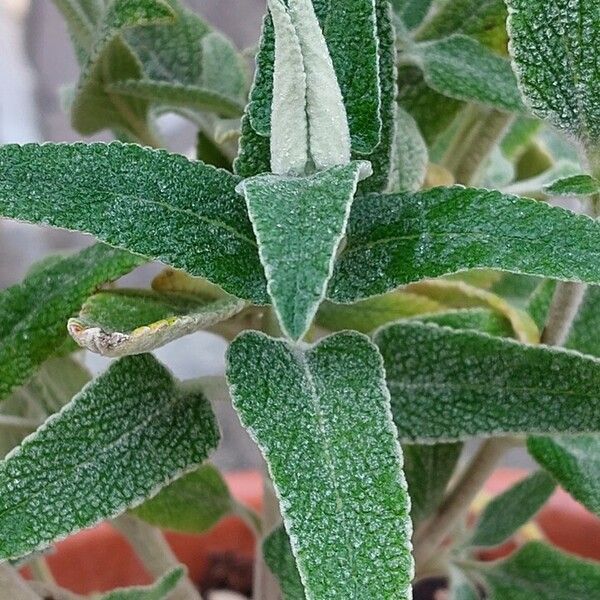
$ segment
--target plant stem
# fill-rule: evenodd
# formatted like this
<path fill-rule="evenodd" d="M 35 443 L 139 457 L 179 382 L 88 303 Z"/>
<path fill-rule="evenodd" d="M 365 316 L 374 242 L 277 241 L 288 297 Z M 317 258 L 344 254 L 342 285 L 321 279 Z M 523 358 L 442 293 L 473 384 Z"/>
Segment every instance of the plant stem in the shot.
<path fill-rule="evenodd" d="M 262 540 L 258 538 L 256 551 L 255 566 L 254 564 L 253 598 L 256 600 L 280 600 L 282 596 L 278 582 L 266 564 L 262 554 Z M 272 484 L 265 468 L 265 473 L 263 483 L 263 531 L 267 534 L 271 532 L 280 522 L 281 518 L 279 510 L 279 503 Z"/>
<path fill-rule="evenodd" d="M 40 597 L 32 590 L 28 586 L 19 574 L 17 570 L 8 564 L 0 564 L 0 600 L 40 600 Z"/>
<path fill-rule="evenodd" d="M 587 285 L 575 282 L 558 282 L 549 312 L 548 320 L 541 337 L 541 343 L 552 346 L 561 346 L 565 343 L 574 320 L 585 295 Z"/>
<path fill-rule="evenodd" d="M 433 516 L 415 536 L 415 563 L 424 564 L 429 560 L 446 537 L 457 520 L 466 515 L 472 502 L 479 491 L 487 480 L 506 451 L 515 445 L 515 438 L 497 438 L 484 441 L 468 466 Z"/>
<path fill-rule="evenodd" d="M 181 566 L 159 529 L 152 526 L 129 514 L 125 514 L 115 519 L 112 523 L 128 540 L 146 568 L 151 575 L 158 578 L 175 568 Z M 170 600 L 201 600 L 200 594 L 190 580 L 186 576 L 169 596 Z"/>
<path fill-rule="evenodd" d="M 46 583 L 50 584 L 54 584 L 56 583 L 52 573 L 44 557 L 40 556 L 29 563 L 29 567 L 35 580 Z"/>

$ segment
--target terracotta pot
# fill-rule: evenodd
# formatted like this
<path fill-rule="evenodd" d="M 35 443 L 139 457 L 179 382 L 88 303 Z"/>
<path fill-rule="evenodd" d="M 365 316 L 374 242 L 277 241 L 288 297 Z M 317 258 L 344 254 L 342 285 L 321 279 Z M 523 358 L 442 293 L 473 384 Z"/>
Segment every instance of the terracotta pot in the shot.
<path fill-rule="evenodd" d="M 108 525 L 104 524 L 72 536 L 57 545 L 56 552 L 48 557 L 48 562 L 58 584 L 78 593 L 105 591 L 121 586 L 147 584 L 151 579 L 122 536 Z M 254 551 L 254 540 L 251 531 L 240 519 L 231 517 L 223 520 L 207 534 L 195 536 L 171 533 L 166 534 L 178 558 L 188 567 L 191 578 L 202 587 L 207 586 L 207 578 L 214 577 L 215 566 L 222 569 L 230 565 L 233 572 L 237 565 L 251 562 Z M 536 520 L 545 536 L 555 544 L 567 551 L 586 557 L 600 560 L 600 519 L 589 513 L 562 490 L 557 490 Z M 257 472 L 229 473 L 225 478 L 233 494 L 239 501 L 256 510 L 260 510 L 262 502 L 262 480 Z M 526 475 L 525 470 L 499 469 L 486 484 L 486 494 L 493 495 L 499 493 Z M 482 553 L 481 558 L 491 559 L 510 552 L 516 545 L 512 543 L 492 552 Z"/>

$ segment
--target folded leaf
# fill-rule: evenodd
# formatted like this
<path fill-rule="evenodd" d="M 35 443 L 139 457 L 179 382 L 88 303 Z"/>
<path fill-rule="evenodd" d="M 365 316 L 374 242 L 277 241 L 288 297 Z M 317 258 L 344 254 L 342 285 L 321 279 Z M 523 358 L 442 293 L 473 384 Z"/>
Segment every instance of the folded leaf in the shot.
<path fill-rule="evenodd" d="M 0 148 L 0 216 L 89 233 L 110 244 L 166 263 L 194 275 L 206 277 L 234 295 L 260 303 L 267 302 L 266 288 L 252 228 L 243 199 L 234 191 L 239 179 L 225 171 L 160 150 L 152 150 L 135 145 L 116 143 L 108 144 L 48 144 L 8 145 Z"/>
<path fill-rule="evenodd" d="M 600 192 L 600 181 L 589 175 L 585 174 L 581 174 L 557 180 L 546 186 L 545 191 L 549 194 L 559 196 L 586 196 L 595 194 Z"/>
<path fill-rule="evenodd" d="M 278 580 L 281 589 L 283 600 L 305 600 L 305 593 L 292 550 L 288 536 L 282 524 L 268 535 L 263 542 L 262 549 L 266 564 Z"/>
<path fill-rule="evenodd" d="M 47 360 L 27 383 L 15 389 L 2 404 L 0 408 L 0 458 L 3 458 L 27 436 L 36 430 L 48 417 L 61 409 L 91 379 L 91 375 L 86 368 L 73 358 L 66 356 L 57 356 Z"/>
<path fill-rule="evenodd" d="M 528 450 L 537 462 L 553 475 L 560 484 L 576 499 L 591 511 L 600 516 L 600 434 L 589 435 L 541 437 L 529 437 L 527 444 Z"/>
<path fill-rule="evenodd" d="M 340 302 L 350 302 L 386 292 L 406 283 L 468 269 L 485 267 L 559 279 L 583 281 L 590 283 L 600 282 L 600 224 L 587 217 L 531 200 L 507 196 L 495 191 L 456 186 L 448 188 L 436 188 L 422 192 L 371 196 L 356 199 L 347 230 L 347 243 L 336 264 L 328 294 L 330 299 Z"/>
<path fill-rule="evenodd" d="M 174 340 L 232 317 L 244 309 L 247 303 L 234 297 L 208 302 L 199 297 L 175 293 L 161 294 L 144 290 L 122 290 L 104 291 L 89 298 L 83 306 L 78 316 L 69 320 L 68 331 L 80 346 L 103 355 L 114 357 L 149 352 Z"/>
<path fill-rule="evenodd" d="M 67 320 L 78 310 L 86 298 L 98 287 L 127 273 L 143 262 L 139 257 L 99 244 L 81 251 L 73 256 L 53 260 L 35 270 L 21 283 L 4 290 L 0 295 L 0 399 L 4 399 L 17 386 L 26 382 L 40 365 L 54 354 L 68 338 L 66 327 Z"/>
<path fill-rule="evenodd" d="M 456 331 L 430 323 L 404 321 L 381 329 L 373 336 L 384 358 L 394 417 L 401 439 L 408 440 L 451 441 L 470 437 L 522 433 L 573 433 L 598 431 L 600 427 L 600 401 L 596 390 L 600 380 L 600 360 L 570 351 L 541 346 L 527 346 L 508 339 L 493 337 L 472 331 Z"/>
<path fill-rule="evenodd" d="M 417 44 L 408 52 L 423 69 L 425 80 L 430 87 L 440 93 L 460 100 L 481 103 L 507 112 L 526 112 L 509 60 L 493 52 L 477 41 L 464 35 L 453 35 L 445 39 Z"/>
<path fill-rule="evenodd" d="M 268 284 L 267 288 L 284 332 L 293 339 L 300 339 L 307 331 L 325 294 L 327 283 L 332 273 L 336 252 L 343 237 L 358 181 L 370 172 L 368 163 L 354 162 L 348 165 L 335 167 L 308 177 L 299 178 L 265 175 L 245 180 L 239 188 L 245 196 L 249 213 L 259 245 L 259 252 Z"/>
<path fill-rule="evenodd" d="M 405 444 L 403 448 L 405 461 L 404 469 L 411 501 L 411 518 L 415 529 L 437 508 L 444 496 L 447 487 L 457 465 L 463 447 L 461 443 L 427 445 Z"/>
<path fill-rule="evenodd" d="M 600 23 L 595 6 L 580 0 L 505 0 L 509 9 L 508 29 L 511 41 L 510 49 L 520 87 L 527 102 L 537 116 L 576 136 L 587 146 L 597 144 L 600 136 L 600 108 L 597 101 L 597 91 L 600 79 L 597 67 L 598 53 L 596 45 L 586 41 L 596 39 L 600 33 Z"/>
<path fill-rule="evenodd" d="M 593 562 L 585 561 L 574 556 L 566 554 L 540 542 L 530 542 L 505 560 L 481 565 L 477 572 L 484 577 L 492 600 L 508 599 L 515 600 L 589 600 L 598 596 L 600 592 L 600 564 Z"/>
<path fill-rule="evenodd" d="M 185 574 L 184 568 L 176 568 L 165 575 L 158 580 L 152 585 L 126 588 L 115 590 L 102 595 L 96 600 L 166 600 L 178 584 Z"/>
<path fill-rule="evenodd" d="M 478 521 L 474 532 L 469 541 L 469 545 L 487 547 L 496 546 L 504 542 L 531 519 L 541 508 L 549 498 L 556 486 L 555 482 L 549 475 L 542 471 L 537 471 L 493 499 L 486 507 Z"/>
<path fill-rule="evenodd" d="M 203 461 L 219 440 L 218 428 L 208 403 L 199 392 L 187 392 L 177 388 L 168 371 L 149 354 L 125 358 L 111 365 L 108 371 L 82 390 L 72 401 L 28 438 L 0 464 L 0 559 L 16 558 L 43 548 L 72 533 L 118 515 L 128 508 L 138 505 L 161 488 Z"/>
<path fill-rule="evenodd" d="M 164 529 L 190 533 L 201 533 L 210 529 L 215 525 L 225 516 L 232 513 L 237 513 L 247 518 L 252 519 L 250 511 L 239 505 L 231 495 L 226 483 L 217 469 L 209 464 L 205 464 L 198 469 L 180 478 L 161 490 L 158 495 L 132 510 L 136 516 L 151 524 Z"/>
<path fill-rule="evenodd" d="M 428 150 L 414 118 L 402 108 L 398 106 L 393 165 L 393 172 L 390 186 L 392 191 L 416 191 L 423 185 L 427 173 L 428 159 Z"/>
<path fill-rule="evenodd" d="M 336 334 L 305 350 L 281 340 L 274 340 L 258 333 L 246 333 L 236 339 L 229 349 L 227 375 L 234 404 L 243 422 L 259 445 L 265 457 L 280 500 L 282 513 L 308 599 L 326 598 L 409 598 L 413 568 L 410 547 L 409 503 L 402 468 L 401 451 L 391 419 L 381 358 L 367 337 L 356 333 Z"/>

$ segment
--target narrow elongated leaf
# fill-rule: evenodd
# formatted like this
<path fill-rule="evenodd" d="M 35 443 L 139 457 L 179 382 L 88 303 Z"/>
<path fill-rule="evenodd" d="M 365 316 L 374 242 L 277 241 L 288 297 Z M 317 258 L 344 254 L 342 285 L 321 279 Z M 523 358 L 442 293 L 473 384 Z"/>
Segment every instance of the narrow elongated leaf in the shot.
<path fill-rule="evenodd" d="M 428 151 L 427 146 L 421 135 L 416 122 L 412 116 L 399 106 L 397 113 L 396 134 L 394 151 L 393 172 L 390 185 L 391 191 L 416 191 L 423 185 L 427 173 L 428 159 Z"/>
<path fill-rule="evenodd" d="M 484 577 L 492 600 L 533 600 L 587 600 L 597 597 L 600 593 L 600 567 L 598 563 L 586 561 L 564 553 L 540 542 L 530 542 L 505 560 L 486 565 L 482 564 L 479 571 Z"/>
<path fill-rule="evenodd" d="M 269 568 L 277 578 L 283 595 L 283 600 L 305 600 L 304 588 L 298 570 L 287 533 L 282 524 L 268 535 L 263 542 L 262 548 L 265 561 Z"/>
<path fill-rule="evenodd" d="M 266 287 L 255 240 L 243 199 L 234 191 L 239 179 L 225 171 L 163 151 L 146 149 L 132 144 L 111 143 L 107 144 L 48 144 L 8 145 L 0 148 L 0 215 L 25 221 L 90 233 L 102 241 L 163 262 L 194 275 L 207 277 L 234 295 L 260 303 L 267 301 Z"/>
<path fill-rule="evenodd" d="M 96 600 L 166 600 L 184 576 L 185 572 L 184 568 L 177 568 L 168 573 L 151 585 L 126 588 L 115 590 L 101 596 Z"/>
<path fill-rule="evenodd" d="M 305 350 L 257 333 L 247 333 L 235 339 L 228 352 L 228 377 L 233 401 L 242 421 L 257 441 L 267 461 L 281 504 L 282 513 L 308 599 L 327 598 L 409 598 L 412 573 L 408 503 L 400 450 L 391 418 L 381 358 L 369 339 L 357 333 L 336 334 Z"/>
<path fill-rule="evenodd" d="M 595 6 L 582 0 L 505 0 L 509 9 L 508 29 L 511 41 L 510 48 L 520 86 L 526 100 L 535 114 L 577 137 L 587 145 L 597 145 L 600 134 L 600 107 L 597 101 L 597 91 L 600 80 L 597 64 L 597 46 L 586 41 L 596 39 L 600 33 L 600 24 Z"/>
<path fill-rule="evenodd" d="M 426 323 L 434 323 L 441 326 L 462 330 L 464 329 L 473 330 L 488 334 L 493 336 L 510 337 L 514 335 L 514 331 L 509 321 L 498 313 L 488 309 L 478 308 L 470 309 L 454 309 L 427 315 L 414 316 L 414 320 Z"/>
<path fill-rule="evenodd" d="M 455 469 L 462 450 L 463 445 L 459 443 L 446 444 L 425 445 L 407 444 L 403 446 L 405 462 L 404 468 L 411 502 L 411 519 L 415 528 L 435 510 L 441 501 Z"/>
<path fill-rule="evenodd" d="M 107 518 L 112 518 L 154 494 L 162 487 L 203 461 L 219 440 L 218 428 L 208 403 L 199 392 L 186 392 L 177 388 L 169 373 L 149 354 L 121 359 L 79 394 L 57 415 L 49 420 L 0 464 L 0 559 L 16 558 L 45 547 L 57 540 Z"/>
<path fill-rule="evenodd" d="M 543 471 L 537 471 L 496 497 L 487 505 L 478 522 L 472 537 L 469 541 L 470 545 L 487 547 L 496 546 L 505 541 L 536 514 L 554 491 L 556 485 L 553 479 Z"/>
<path fill-rule="evenodd" d="M 538 463 L 551 473 L 561 485 L 576 499 L 591 511 L 600 516 L 600 434 L 591 435 L 540 437 L 530 437 L 527 442 L 528 450 Z"/>
<path fill-rule="evenodd" d="M 244 181 L 240 187 L 246 198 L 249 213 L 259 244 L 259 252 L 268 283 L 268 291 L 285 333 L 294 339 L 299 339 L 305 334 L 325 294 L 327 284 L 331 275 L 336 252 L 344 234 L 353 198 L 359 180 L 370 172 L 368 163 L 354 162 L 348 165 L 332 168 L 309 177 L 298 178 L 264 175 Z"/>
<path fill-rule="evenodd" d="M 15 447 L 28 435 L 37 429 L 48 417 L 61 409 L 92 378 L 87 369 L 74 359 L 67 356 L 58 356 L 47 360 L 27 383 L 15 389 L 2 404 L 0 408 L 0 458 L 2 458 Z"/>
<path fill-rule="evenodd" d="M 585 174 L 581 174 L 557 180 L 546 186 L 545 191 L 549 194 L 559 196 L 586 196 L 598 193 L 600 190 L 600 181 L 589 175 Z"/>
<path fill-rule="evenodd" d="M 329 288 L 329 298 L 339 302 L 349 302 L 390 291 L 403 284 L 467 269 L 485 267 L 553 278 L 597 283 L 600 279 L 600 224 L 587 217 L 531 200 L 504 195 L 495 191 L 456 187 L 438 188 L 415 193 L 373 195 L 355 200 L 347 232 L 347 243 L 338 260 Z"/>
<path fill-rule="evenodd" d="M 176 531 L 192 533 L 201 533 L 207 531 L 215 525 L 225 516 L 232 513 L 239 513 L 248 516 L 250 512 L 238 505 L 230 493 L 226 483 L 216 468 L 211 465 L 206 464 L 162 489 L 160 493 L 133 510 L 136 516 L 151 524 L 161 528 Z"/>
<path fill-rule="evenodd" d="M 570 433 L 598 431 L 600 425 L 600 403 L 596 390 L 600 376 L 600 360 L 574 352 L 547 347 L 523 345 L 511 340 L 493 337 L 472 331 L 456 331 L 430 323 L 404 321 L 381 329 L 373 336 L 384 358 L 394 417 L 401 439 L 412 440 L 451 441 L 479 435 L 484 436 L 519 433 Z"/>
<path fill-rule="evenodd" d="M 87 297 L 98 287 L 127 273 L 143 262 L 139 257 L 102 245 L 95 245 L 72 256 L 51 261 L 35 270 L 21 283 L 7 289 L 0 294 L 0 399 L 4 398 L 17 386 L 27 381 L 41 364 L 53 355 L 68 338 L 66 327 L 67 320 L 76 312 Z"/>
<path fill-rule="evenodd" d="M 505 58 L 496 54 L 477 41 L 464 35 L 454 35 L 442 40 L 417 44 L 409 51 L 423 70 L 425 80 L 430 87 L 440 93 L 460 100 L 480 103 L 510 112 L 525 112 L 515 77 L 509 61 Z"/>
<path fill-rule="evenodd" d="M 85 0 L 53 0 L 54 4 L 61 13 L 68 24 L 70 34 L 79 57 L 83 57 L 89 50 L 93 41 L 94 33 L 98 23 L 102 16 L 104 6 L 93 0 L 89 1 Z"/>
<path fill-rule="evenodd" d="M 71 335 L 80 346 L 103 355 L 113 357 L 148 352 L 186 335 L 228 319 L 241 311 L 246 306 L 245 302 L 234 297 L 208 302 L 201 298 L 180 294 L 160 294 L 144 290 L 125 290 L 105 291 L 90 297 L 83 306 L 78 317 L 69 319 L 68 330 Z"/>

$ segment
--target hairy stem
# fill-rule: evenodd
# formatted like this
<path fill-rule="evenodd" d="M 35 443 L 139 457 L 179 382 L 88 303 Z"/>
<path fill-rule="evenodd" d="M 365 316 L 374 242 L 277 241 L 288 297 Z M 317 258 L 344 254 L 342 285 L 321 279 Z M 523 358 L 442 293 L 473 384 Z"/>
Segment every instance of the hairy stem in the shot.
<path fill-rule="evenodd" d="M 556 288 L 550 309 L 548 319 L 541 338 L 541 343 L 552 346 L 561 346 L 565 343 L 574 320 L 585 295 L 587 285 L 575 282 L 559 282 Z"/>
<path fill-rule="evenodd" d="M 165 539 L 160 530 L 128 514 L 124 514 L 116 519 L 112 523 L 129 541 L 148 572 L 153 576 L 158 578 L 175 568 L 181 566 Z M 184 578 L 169 596 L 170 600 L 202 600 L 199 592 L 188 578 Z"/>
<path fill-rule="evenodd" d="M 497 465 L 499 461 L 507 450 L 515 445 L 516 441 L 512 438 L 496 438 L 484 441 L 478 451 L 433 516 L 415 536 L 415 563 L 424 565 L 433 555 L 444 540 L 456 522 L 466 515 L 472 502 Z"/>
<path fill-rule="evenodd" d="M 26 583 L 21 577 L 15 568 L 5 563 L 0 565 L 0 600 L 40 600 L 40 598 Z"/>

